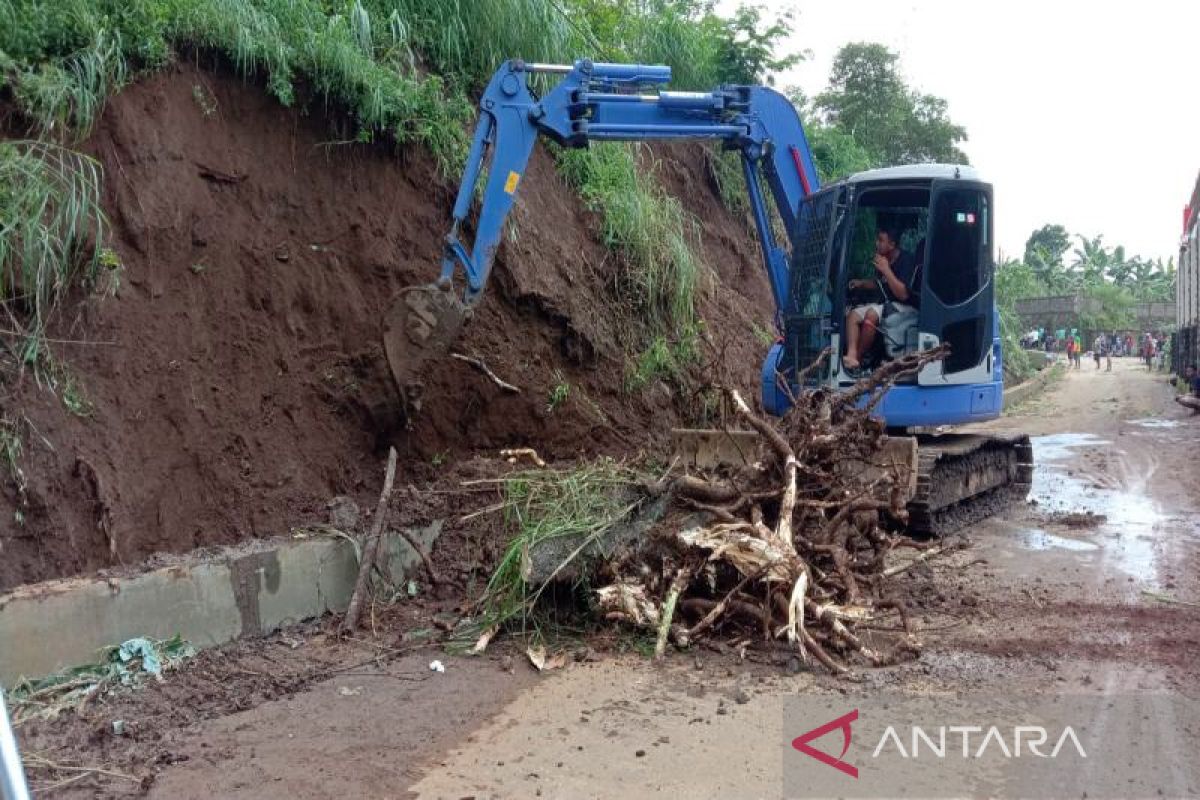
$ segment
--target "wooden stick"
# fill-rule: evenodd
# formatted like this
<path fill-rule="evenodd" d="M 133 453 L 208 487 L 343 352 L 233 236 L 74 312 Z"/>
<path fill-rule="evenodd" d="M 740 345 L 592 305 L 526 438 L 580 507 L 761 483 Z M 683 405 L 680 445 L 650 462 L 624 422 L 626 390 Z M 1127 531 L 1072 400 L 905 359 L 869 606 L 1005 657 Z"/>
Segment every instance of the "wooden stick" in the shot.
<path fill-rule="evenodd" d="M 670 628 L 675 612 L 677 602 L 680 595 L 691 579 L 694 569 L 689 566 L 683 566 L 677 572 L 672 582 L 665 600 L 658 629 L 654 655 L 655 660 L 661 660 L 664 656 Z"/>
<path fill-rule="evenodd" d="M 834 674 L 843 675 L 847 673 L 848 669 L 834 661 L 824 649 L 811 635 L 806 629 L 800 628 L 800 634 L 804 644 L 807 648 L 817 659 L 821 663 Z"/>
<path fill-rule="evenodd" d="M 25 753 L 23 760 L 28 769 L 44 769 L 59 772 L 94 774 L 126 780 L 137 783 L 141 782 L 141 778 L 122 772 L 97 766 L 74 766 L 57 763 L 37 753 Z"/>
<path fill-rule="evenodd" d="M 961 544 L 956 542 L 949 544 L 932 548 L 923 551 L 916 557 L 905 564 L 894 566 L 883 571 L 883 577 L 893 577 L 906 571 L 917 565 L 946 552 L 951 552 L 961 548 Z"/>
<path fill-rule="evenodd" d="M 441 583 L 441 579 L 434 567 L 430 556 L 411 535 L 407 529 L 400 529 L 399 533 L 418 555 L 423 562 L 432 584 L 437 585 Z"/>
<path fill-rule="evenodd" d="M 397 461 L 397 452 L 392 446 L 389 451 L 384 483 L 370 533 L 364 538 L 356 582 L 341 629 L 345 633 L 355 630 L 358 626 L 365 597 L 369 591 L 369 579 L 377 558 L 389 501 L 393 486 Z M 422 551 L 417 547 L 418 553 Z"/>
<path fill-rule="evenodd" d="M 730 390 L 729 395 L 737 411 L 770 445 L 780 458 L 785 461 L 789 458 L 795 458 L 792 449 L 779 431 L 757 415 L 753 413 L 745 401 L 737 390 Z"/>
<path fill-rule="evenodd" d="M 738 584 L 719 602 L 714 605 L 702 619 L 687 632 L 687 636 L 690 641 L 706 631 L 719 619 L 735 596 L 750 582 L 759 578 L 767 570 L 763 567 L 751 574 L 744 576 Z"/>
<path fill-rule="evenodd" d="M 482 359 L 457 353 L 450 353 L 451 357 L 469 364 L 485 374 L 489 378 L 498 386 L 502 389 L 511 393 L 521 393 L 521 389 L 499 378 L 486 364 Z"/>

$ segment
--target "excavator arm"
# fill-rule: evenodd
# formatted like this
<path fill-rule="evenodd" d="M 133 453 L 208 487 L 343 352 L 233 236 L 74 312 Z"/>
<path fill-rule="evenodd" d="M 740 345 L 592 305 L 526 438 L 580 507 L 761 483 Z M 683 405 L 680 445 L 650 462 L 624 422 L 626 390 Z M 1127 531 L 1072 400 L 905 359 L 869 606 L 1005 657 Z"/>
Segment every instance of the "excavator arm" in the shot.
<path fill-rule="evenodd" d="M 405 392 L 419 380 L 425 362 L 444 354 L 477 303 L 482 299 L 504 227 L 539 134 L 567 147 L 585 147 L 596 141 L 638 141 L 668 139 L 715 139 L 740 153 L 749 199 L 777 311 L 785 312 L 789 294 L 788 252 L 774 238 L 761 186 L 766 183 L 790 238 L 804 236 L 802 220 L 798 219 L 801 201 L 819 188 L 819 181 L 799 116 L 789 100 L 767 86 L 724 86 L 710 92 L 676 92 L 657 89 L 671 80 L 670 67 L 578 61 L 572 66 L 533 64 L 511 59 L 494 74 L 481 99 L 479 117 L 453 211 L 452 224 L 445 242 L 440 275 L 435 284 L 408 288 L 385 320 L 384 342 L 390 366 L 398 386 Z M 464 241 L 465 228 L 480 177 L 487 170 L 473 242 Z M 561 75 L 561 79 L 540 98 L 530 85 L 530 77 Z M 454 282 L 460 276 L 465 283 L 460 296 Z"/>

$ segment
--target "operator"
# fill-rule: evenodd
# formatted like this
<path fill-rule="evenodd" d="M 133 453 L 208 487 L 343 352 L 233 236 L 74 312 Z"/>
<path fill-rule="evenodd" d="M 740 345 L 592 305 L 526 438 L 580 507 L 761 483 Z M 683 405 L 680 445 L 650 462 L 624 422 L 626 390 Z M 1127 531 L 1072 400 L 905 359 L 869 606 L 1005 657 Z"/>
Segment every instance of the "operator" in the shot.
<path fill-rule="evenodd" d="M 916 310 L 910 300 L 912 293 L 910 289 L 916 268 L 916 262 L 913 256 L 900 248 L 898 230 L 888 226 L 880 226 L 877 230 L 875 244 L 875 254 L 872 264 L 882 282 L 886 297 L 884 302 L 891 301 L 897 311 Z M 846 315 L 847 352 L 842 364 L 848 370 L 856 370 L 860 365 L 863 355 L 868 352 L 874 340 L 883 312 L 883 302 L 866 304 L 851 308 Z M 849 282 L 849 289 L 869 289 L 875 287 L 875 279 L 854 279 Z"/>

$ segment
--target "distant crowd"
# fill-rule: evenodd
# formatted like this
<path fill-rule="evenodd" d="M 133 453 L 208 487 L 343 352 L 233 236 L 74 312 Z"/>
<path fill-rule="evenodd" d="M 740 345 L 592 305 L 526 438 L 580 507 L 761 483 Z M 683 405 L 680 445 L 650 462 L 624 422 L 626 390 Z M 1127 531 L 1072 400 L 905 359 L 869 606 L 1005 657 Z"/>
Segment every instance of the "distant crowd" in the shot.
<path fill-rule="evenodd" d="M 1025 334 L 1021 342 L 1023 347 L 1050 353 L 1059 352 L 1064 354 L 1072 368 L 1080 369 L 1085 354 L 1094 359 L 1097 370 L 1104 366 L 1107 371 L 1111 371 L 1113 357 L 1139 357 L 1149 370 L 1166 370 L 1169 338 L 1163 333 L 1144 332 L 1139 338 L 1130 333 L 1099 333 L 1092 340 L 1090 350 L 1086 350 L 1083 338 L 1077 330 L 1052 332 L 1038 329 Z"/>

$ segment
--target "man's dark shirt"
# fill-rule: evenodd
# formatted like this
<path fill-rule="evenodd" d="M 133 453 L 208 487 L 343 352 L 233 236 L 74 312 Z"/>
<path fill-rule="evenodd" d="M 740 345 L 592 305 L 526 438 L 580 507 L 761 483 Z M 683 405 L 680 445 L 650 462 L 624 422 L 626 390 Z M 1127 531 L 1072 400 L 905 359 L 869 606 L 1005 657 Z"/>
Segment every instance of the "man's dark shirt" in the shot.
<path fill-rule="evenodd" d="M 899 255 L 891 265 L 894 275 L 909 288 L 909 297 L 905 300 L 899 300 L 894 294 L 886 281 L 882 281 L 888 299 L 894 302 L 900 302 L 915 308 L 920 306 L 920 286 L 921 276 L 918 269 L 913 255 L 903 250 L 899 250 Z"/>

